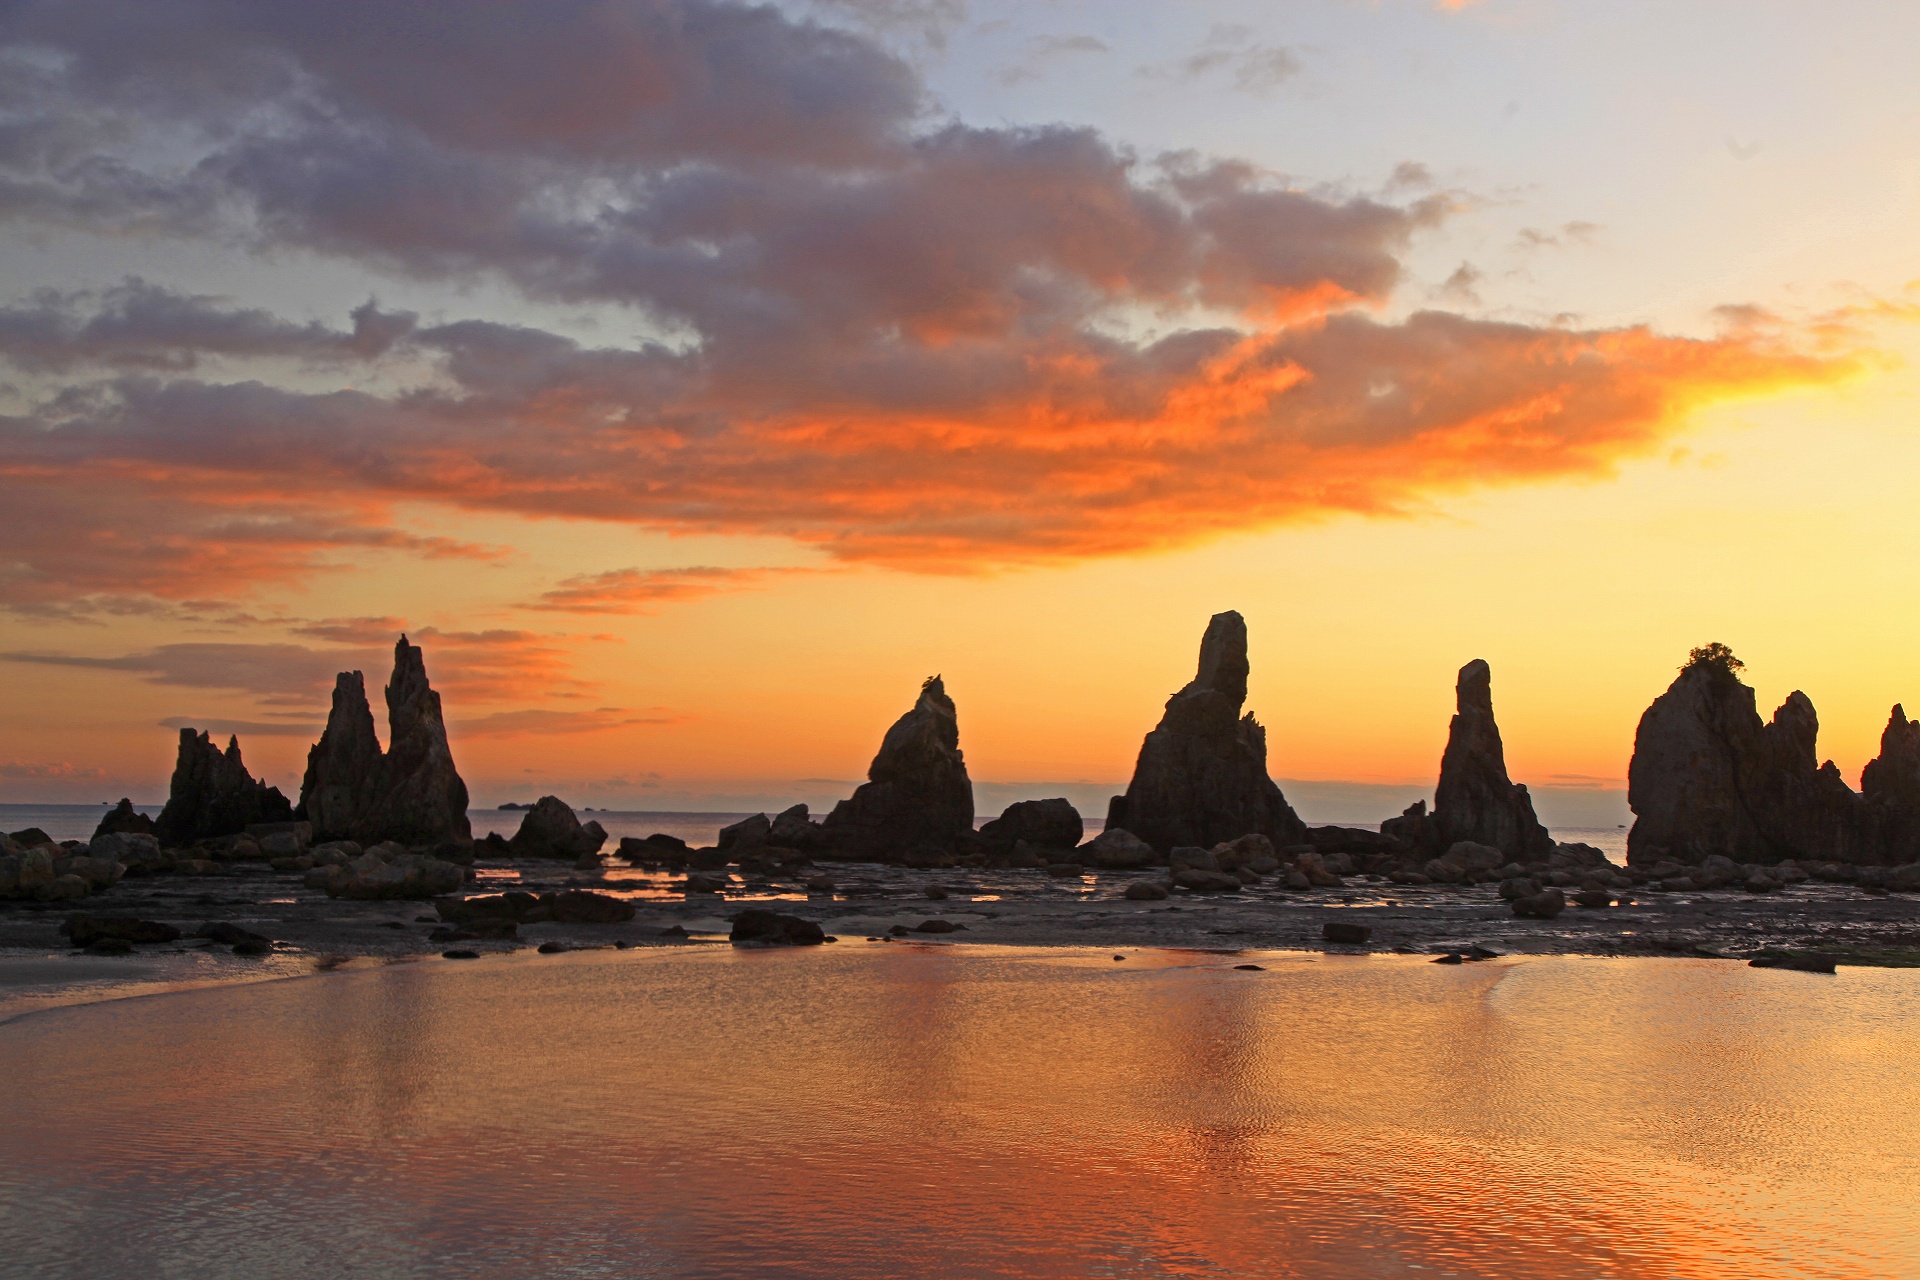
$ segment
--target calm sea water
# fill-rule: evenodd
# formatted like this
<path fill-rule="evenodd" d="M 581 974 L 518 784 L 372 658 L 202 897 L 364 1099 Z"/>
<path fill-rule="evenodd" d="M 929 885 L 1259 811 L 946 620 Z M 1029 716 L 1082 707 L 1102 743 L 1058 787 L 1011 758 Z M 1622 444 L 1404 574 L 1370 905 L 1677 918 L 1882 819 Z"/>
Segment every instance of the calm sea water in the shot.
<path fill-rule="evenodd" d="M 1696 961 L 1535 958 L 1447 968 L 1409 958 L 1068 952 L 848 943 L 800 952 L 705 947 L 419 963 L 45 1012 L 1 1025 L 0 1267 L 7 1275 L 81 1278 L 586 1277 L 1526 1277 L 1844 1278 L 1920 1276 L 1920 974 L 1850 968 L 1831 978 Z"/>
<path fill-rule="evenodd" d="M 593 810 L 580 812 L 581 820 L 597 819 L 608 832 L 611 844 L 627 836 L 639 838 L 657 832 L 676 836 L 696 846 L 713 845 L 721 828 L 751 815 L 744 813 L 712 813 Z M 36 825 L 55 839 L 89 839 L 106 807 L 98 805 L 34 805 L 0 804 L 0 830 L 12 831 Z M 1616 862 L 1624 862 L 1626 829 L 1566 828 L 1553 831 L 1557 839 L 1592 844 L 1605 850 Z M 495 831 L 509 837 L 519 828 L 524 812 L 476 808 L 468 813 L 476 837 Z M 1105 822 L 1095 816 L 1084 823 L 1089 835 L 1099 833 Z M 141 806 L 143 812 L 158 816 L 159 805 Z M 981 815 L 976 822 L 985 822 L 993 815 Z"/>

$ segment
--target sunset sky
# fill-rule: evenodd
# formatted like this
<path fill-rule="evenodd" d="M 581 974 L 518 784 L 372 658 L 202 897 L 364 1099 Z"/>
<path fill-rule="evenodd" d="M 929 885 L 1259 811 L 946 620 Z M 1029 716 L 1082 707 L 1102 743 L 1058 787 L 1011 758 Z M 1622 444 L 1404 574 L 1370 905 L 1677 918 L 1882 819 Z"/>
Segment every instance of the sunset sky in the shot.
<path fill-rule="evenodd" d="M 824 0 L 752 6 L 709 0 L 274 0 L 25 0 L 0 13 L 0 801 L 162 798 L 178 725 L 239 733 L 249 765 L 292 795 L 339 669 L 382 685 L 401 629 L 424 646 L 476 804 L 556 793 L 583 806 L 733 809 L 843 796 L 927 674 L 945 676 L 984 811 L 1025 795 L 1100 796 L 1123 781 L 1214 611 L 1239 609 L 1253 637 L 1250 707 L 1268 727 L 1271 766 L 1289 792 L 1309 820 L 1380 818 L 1432 787 L 1459 665 L 1487 658 L 1511 768 L 1554 822 L 1617 820 L 1636 719 L 1697 643 L 1730 643 L 1767 711 L 1799 687 L 1822 714 L 1822 748 L 1855 783 L 1894 701 L 1920 701 L 1920 6 L 1899 2 L 1528 0 Z"/>

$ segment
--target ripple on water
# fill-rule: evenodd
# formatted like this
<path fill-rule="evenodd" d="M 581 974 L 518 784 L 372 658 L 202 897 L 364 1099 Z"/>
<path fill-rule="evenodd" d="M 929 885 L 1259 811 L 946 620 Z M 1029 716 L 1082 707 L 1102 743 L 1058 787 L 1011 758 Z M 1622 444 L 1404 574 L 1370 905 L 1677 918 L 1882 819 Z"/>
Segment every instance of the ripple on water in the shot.
<path fill-rule="evenodd" d="M 798 952 L 708 948 L 419 964 L 41 1014 L 0 1027 L 9 1122 L 0 1129 L 0 1253 L 19 1274 L 100 1278 L 301 1276 L 1074 1277 L 1084 1276 L 1861 1277 L 1919 1274 L 1915 973 L 1856 970 L 1825 978 L 1700 961 L 1539 959 L 1442 968 L 1419 959 L 1261 955 L 1264 972 L 1235 971 L 1244 956 L 849 945 Z"/>

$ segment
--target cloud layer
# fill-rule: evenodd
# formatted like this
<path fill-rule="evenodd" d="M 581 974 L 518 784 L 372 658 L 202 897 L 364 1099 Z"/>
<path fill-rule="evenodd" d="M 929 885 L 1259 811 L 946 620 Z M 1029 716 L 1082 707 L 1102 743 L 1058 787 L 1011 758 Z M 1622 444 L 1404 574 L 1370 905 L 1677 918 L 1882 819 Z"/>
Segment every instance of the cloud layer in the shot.
<path fill-rule="evenodd" d="M 1085 128 L 980 128 L 938 118 L 913 68 L 865 37 L 755 7 L 701 0 L 523 0 L 476 8 L 367 1 L 59 0 L 0 11 L 0 219 L 317 253 L 420 279 L 504 283 L 528 297 L 628 310 L 658 341 L 606 348 L 490 319 L 428 325 L 370 304 L 330 327 L 133 280 L 100 294 L 39 293 L 0 310 L 0 355 L 20 376 L 17 412 L 0 419 L 0 499 L 11 513 L 0 600 L 25 609 L 204 598 L 317 572 L 367 548 L 434 557 L 496 553 L 409 530 L 393 514 L 404 502 L 794 539 L 841 558 L 948 572 L 1145 550 L 1329 511 L 1389 512 L 1470 486 L 1597 472 L 1662 440 L 1697 402 L 1839 375 L 1846 366 L 1782 350 L 1775 335 L 1685 341 L 1641 329 L 1591 330 L 1494 323 L 1436 311 L 1383 320 L 1409 239 L 1445 215 L 1439 199 L 1402 203 L 1302 189 L 1246 164 L 1182 155 L 1145 159 Z M 724 584 L 692 578 L 561 583 L 539 608 L 604 611 Z"/>

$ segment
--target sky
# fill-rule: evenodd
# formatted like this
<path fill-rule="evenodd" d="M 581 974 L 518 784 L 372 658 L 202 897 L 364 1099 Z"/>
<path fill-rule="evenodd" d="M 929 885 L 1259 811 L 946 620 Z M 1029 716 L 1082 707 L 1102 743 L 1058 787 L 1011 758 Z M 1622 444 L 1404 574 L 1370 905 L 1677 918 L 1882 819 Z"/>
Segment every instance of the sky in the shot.
<path fill-rule="evenodd" d="M 1822 714 L 1821 750 L 1856 781 L 1894 702 L 1920 698 L 1915 521 L 1920 290 L 1920 9 L 1901 3 L 1339 0 L 1027 0 L 512 0 L 434 7 L 389 0 L 13 0 L 0 21 L 0 802 L 161 798 L 181 724 L 239 735 L 253 770 L 293 794 L 339 669 L 383 683 L 401 630 L 421 644 L 477 804 L 558 795 L 598 807 L 747 809 L 844 796 L 927 674 L 945 677 L 984 812 L 1019 797 L 1066 793 L 1096 815 L 1193 661 L 1208 616 L 1237 608 L 1251 628 L 1250 708 L 1268 728 L 1270 767 L 1310 821 L 1376 821 L 1431 790 L 1460 665 L 1488 659 L 1510 767 L 1558 826 L 1627 822 L 1623 790 L 1636 719 L 1696 644 L 1730 643 L 1767 710 L 1802 688 Z"/>

